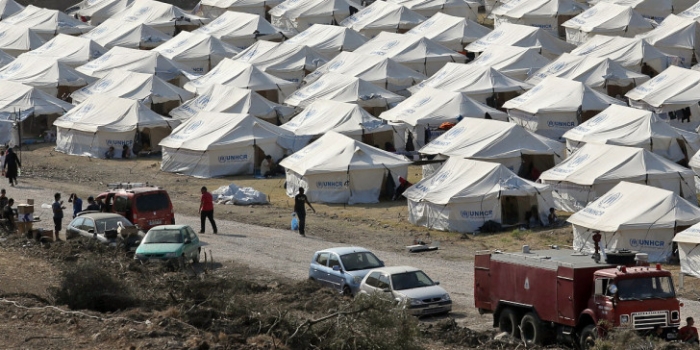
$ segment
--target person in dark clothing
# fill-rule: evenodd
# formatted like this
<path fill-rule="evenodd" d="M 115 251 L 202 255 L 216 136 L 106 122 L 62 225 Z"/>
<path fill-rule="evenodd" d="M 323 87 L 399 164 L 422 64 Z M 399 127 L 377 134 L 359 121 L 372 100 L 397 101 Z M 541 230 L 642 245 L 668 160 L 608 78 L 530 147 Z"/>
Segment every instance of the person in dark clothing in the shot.
<path fill-rule="evenodd" d="M 8 148 L 7 152 L 3 166 L 3 170 L 5 175 L 8 179 L 11 186 L 14 187 L 17 183 L 17 178 L 19 170 L 21 163 L 19 159 L 12 149 L 13 148 Z"/>
<path fill-rule="evenodd" d="M 201 198 L 200 209 L 199 209 L 201 221 L 201 229 L 199 233 L 201 234 L 205 233 L 205 224 L 207 217 L 212 226 L 213 231 L 214 235 L 218 233 L 216 224 L 214 220 L 213 213 L 214 215 L 213 197 L 211 193 L 209 193 L 206 187 L 202 187 L 201 190 L 202 195 Z"/>
<path fill-rule="evenodd" d="M 14 201 L 11 197 L 2 208 L 2 218 L 6 219 L 7 220 L 5 225 L 9 232 L 15 232 L 16 228 L 15 219 L 14 211 L 13 213 L 12 206 L 14 205 Z"/>
<path fill-rule="evenodd" d="M 61 197 L 60 193 L 55 193 L 54 197 L 56 201 L 52 205 L 53 216 L 54 226 L 55 240 L 60 242 L 59 234 L 61 230 L 62 226 L 62 221 L 64 214 L 62 210 L 66 208 L 63 205 L 63 201 L 61 201 Z"/>
<path fill-rule="evenodd" d="M 681 123 L 685 122 L 684 121 L 690 122 L 691 111 L 689 107 L 685 107 L 683 110 L 682 108 L 683 114 L 681 118 Z"/>
<path fill-rule="evenodd" d="M 3 189 L 0 189 L 0 210 L 6 206 L 8 201 L 8 197 L 6 197 L 6 191 L 3 187 Z"/>
<path fill-rule="evenodd" d="M 93 196 L 89 196 L 87 199 L 88 203 L 88 205 L 85 210 L 88 211 L 99 211 L 101 210 L 101 206 L 96 202 L 95 201 Z"/>
<path fill-rule="evenodd" d="M 299 188 L 299 192 L 294 198 L 294 210 L 299 220 L 299 233 L 301 236 L 305 236 L 305 220 L 306 214 L 305 205 L 308 205 L 311 210 L 315 213 L 315 210 L 310 203 L 307 196 L 306 197 L 304 188 Z"/>
<path fill-rule="evenodd" d="M 400 198 L 402 194 L 406 191 L 406 189 L 413 185 L 412 184 L 402 177 L 399 177 L 399 185 L 396 189 L 392 198 L 394 201 Z"/>

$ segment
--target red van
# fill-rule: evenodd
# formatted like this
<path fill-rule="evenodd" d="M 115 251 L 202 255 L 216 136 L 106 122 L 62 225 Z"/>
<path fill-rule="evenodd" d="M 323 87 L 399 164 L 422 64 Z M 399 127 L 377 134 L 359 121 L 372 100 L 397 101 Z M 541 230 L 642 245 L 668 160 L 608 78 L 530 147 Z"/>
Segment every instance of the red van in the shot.
<path fill-rule="evenodd" d="M 175 224 L 174 209 L 167 191 L 159 187 L 136 184 L 128 184 L 124 185 L 118 184 L 116 185 L 110 185 L 111 190 L 98 195 L 96 199 L 101 199 L 104 206 L 103 211 L 117 213 L 123 216 L 143 230 L 146 231 L 155 226 L 169 224 Z"/>

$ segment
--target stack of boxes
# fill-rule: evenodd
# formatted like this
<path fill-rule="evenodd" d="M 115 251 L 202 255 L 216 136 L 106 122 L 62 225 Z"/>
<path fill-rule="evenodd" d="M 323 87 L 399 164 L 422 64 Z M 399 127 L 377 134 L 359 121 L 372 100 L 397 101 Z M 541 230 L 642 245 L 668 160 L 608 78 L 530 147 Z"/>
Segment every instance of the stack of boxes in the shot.
<path fill-rule="evenodd" d="M 19 204 L 17 207 L 18 216 L 17 220 L 18 232 L 21 235 L 28 235 L 33 230 L 34 212 L 34 199 L 27 199 L 27 204 Z"/>

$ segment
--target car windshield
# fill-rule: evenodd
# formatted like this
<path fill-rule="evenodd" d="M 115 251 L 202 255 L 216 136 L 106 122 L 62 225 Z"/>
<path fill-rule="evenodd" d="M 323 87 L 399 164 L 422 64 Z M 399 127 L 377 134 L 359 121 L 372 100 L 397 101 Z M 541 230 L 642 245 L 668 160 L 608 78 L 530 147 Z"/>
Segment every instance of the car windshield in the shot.
<path fill-rule="evenodd" d="M 154 193 L 144 194 L 136 197 L 136 207 L 139 212 L 147 212 L 163 210 L 169 208 L 169 204 L 170 202 L 166 193 L 162 192 L 156 192 Z"/>
<path fill-rule="evenodd" d="M 154 243 L 183 243 L 183 236 L 180 230 L 173 229 L 169 230 L 163 229 L 149 231 L 146 236 L 143 243 L 147 244 Z"/>
<path fill-rule="evenodd" d="M 435 284 L 424 272 L 420 271 L 413 271 L 410 272 L 395 274 L 391 276 L 392 285 L 394 290 L 401 290 L 417 288 L 431 286 Z"/>
<path fill-rule="evenodd" d="M 110 218 L 100 219 L 96 220 L 96 228 L 98 233 L 103 233 L 110 230 L 117 230 L 119 221 L 123 226 L 128 227 L 134 225 L 125 218 L 121 217 L 112 217 Z"/>
<path fill-rule="evenodd" d="M 619 300 L 639 300 L 659 298 L 663 298 L 663 299 L 675 297 L 675 293 L 671 278 L 672 277 L 650 277 L 646 278 L 625 279 L 617 281 L 618 293 Z"/>
<path fill-rule="evenodd" d="M 356 252 L 354 253 L 346 254 L 341 256 L 341 260 L 344 267 L 346 271 L 353 271 L 360 270 L 371 269 L 384 266 L 381 262 L 375 255 L 370 252 Z"/>

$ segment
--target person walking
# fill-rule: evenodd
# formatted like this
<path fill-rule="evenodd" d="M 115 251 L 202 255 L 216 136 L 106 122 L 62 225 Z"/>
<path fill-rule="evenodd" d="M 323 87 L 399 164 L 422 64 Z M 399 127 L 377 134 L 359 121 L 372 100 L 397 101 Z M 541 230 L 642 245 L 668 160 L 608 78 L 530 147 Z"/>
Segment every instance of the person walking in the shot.
<path fill-rule="evenodd" d="M 11 186 L 14 187 L 17 183 L 17 178 L 19 170 L 21 163 L 18 157 L 11 148 L 8 148 L 3 165 L 3 171 L 8 179 Z"/>
<path fill-rule="evenodd" d="M 56 241 L 60 241 L 59 234 L 62 227 L 63 211 L 64 208 L 60 193 L 55 193 L 54 197 L 56 201 L 52 205 L 53 217 L 54 225 L 55 225 L 54 229 L 55 239 Z"/>
<path fill-rule="evenodd" d="M 294 198 L 294 211 L 298 217 L 299 223 L 299 234 L 305 238 L 305 220 L 306 216 L 305 205 L 308 205 L 311 210 L 315 213 L 315 210 L 310 203 L 307 196 L 305 194 L 305 188 L 299 188 L 299 192 Z"/>
<path fill-rule="evenodd" d="M 207 217 L 212 226 L 214 234 L 217 234 L 217 227 L 213 215 L 214 212 L 213 199 L 212 195 L 208 191 L 206 187 L 202 187 L 201 190 L 202 195 L 201 200 L 200 209 L 199 209 L 201 221 L 201 229 L 199 233 L 201 234 L 205 233 L 205 222 Z"/>

